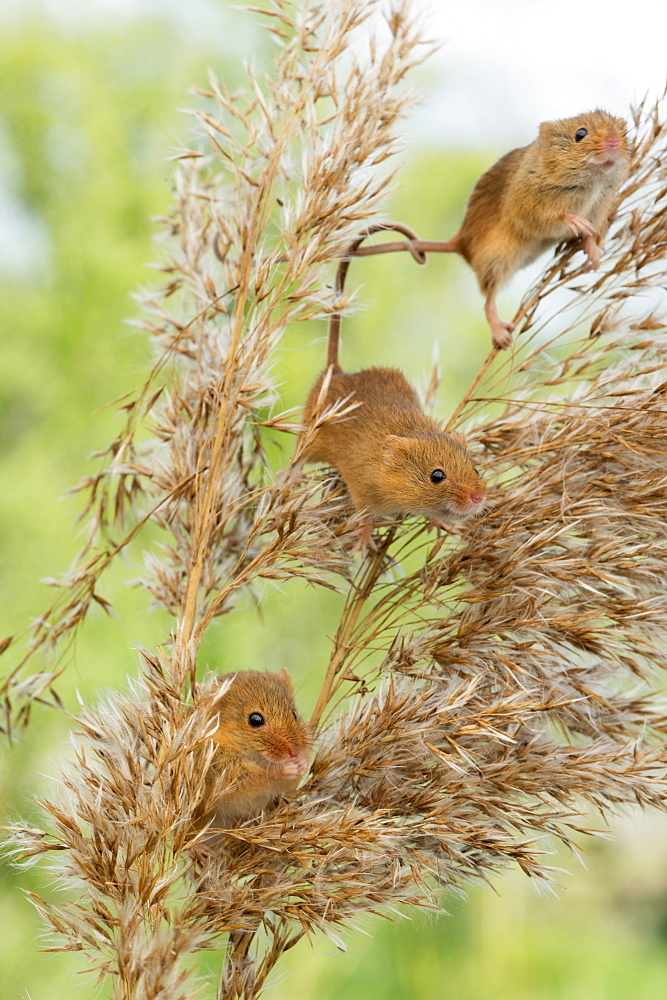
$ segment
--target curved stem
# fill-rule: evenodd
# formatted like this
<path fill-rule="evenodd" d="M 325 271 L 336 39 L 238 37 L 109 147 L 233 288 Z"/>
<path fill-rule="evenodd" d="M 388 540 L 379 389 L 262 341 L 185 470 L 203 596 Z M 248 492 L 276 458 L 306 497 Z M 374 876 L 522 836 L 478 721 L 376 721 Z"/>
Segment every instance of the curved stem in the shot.
<path fill-rule="evenodd" d="M 372 555 L 364 571 L 360 585 L 353 591 L 345 606 L 335 638 L 328 666 L 310 722 L 311 730 L 315 731 L 319 723 L 336 686 L 335 681 L 343 666 L 348 654 L 353 647 L 350 642 L 365 602 L 368 598 L 384 568 L 386 554 L 396 534 L 396 528 L 391 528 Z"/>

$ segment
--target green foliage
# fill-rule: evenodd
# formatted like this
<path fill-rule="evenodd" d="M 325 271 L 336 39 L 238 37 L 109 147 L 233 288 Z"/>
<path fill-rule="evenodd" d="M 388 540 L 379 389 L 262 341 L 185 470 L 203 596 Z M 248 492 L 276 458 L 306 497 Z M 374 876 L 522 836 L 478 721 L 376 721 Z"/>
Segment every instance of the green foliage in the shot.
<path fill-rule="evenodd" d="M 191 81 L 205 73 L 205 53 L 193 56 L 182 49 L 173 30 L 158 22 L 132 25 L 132 31 L 53 35 L 53 25 L 18 28 L 4 39 L 0 78 L 0 101 L 6 183 L 20 206 L 44 233 L 46 263 L 40 256 L 22 273 L 0 274 L 0 303 L 4 358 L 0 370 L 0 470 L 5 487 L 0 494 L 0 583 L 4 597 L 0 614 L 1 635 L 14 632 L 48 604 L 54 595 L 36 582 L 47 573 L 56 575 L 68 566 L 80 542 L 70 531 L 78 503 L 55 501 L 87 472 L 85 456 L 112 436 L 118 420 L 111 409 L 91 416 L 96 409 L 131 388 L 148 361 L 146 342 L 122 323 L 135 310 L 129 294 L 146 273 L 143 265 L 160 254 L 151 243 L 154 229 L 150 217 L 167 209 L 170 200 L 168 158 L 184 140 L 188 121 L 177 110 Z M 107 582 L 123 622 L 96 612 L 90 633 L 83 636 L 67 691 L 72 703 L 75 685 L 84 692 L 120 684 L 136 662 L 131 641 L 160 638 L 159 621 L 147 619 L 142 599 L 111 580 Z M 0 947 L 3 993 L 28 988 L 35 997 L 48 988 L 51 996 L 68 995 L 72 984 L 62 977 L 71 965 L 69 957 L 35 955 L 36 915 L 17 890 L 15 877 L 3 866 L 0 919 L 5 930 Z M 15 750 L 3 749 L 2 796 L 9 819 L 30 814 L 32 793 L 44 789 L 51 758 L 62 753 L 66 719 L 44 710 Z"/>
<path fill-rule="evenodd" d="M 183 117 L 176 112 L 189 80 L 204 69 L 183 57 L 176 38 L 163 24 L 136 25 L 130 33 L 57 36 L 46 28 L 24 29 L 5 41 L 5 54 L 0 71 L 0 101 L 3 129 L 15 167 L 11 173 L 13 193 L 25 212 L 42 225 L 47 249 L 45 265 L 39 261 L 12 287 L 7 276 L 0 275 L 4 345 L 0 384 L 0 413 L 5 481 L 13 486 L 4 492 L 0 517 L 11 529 L 2 532 L 1 580 L 11 597 L 5 628 L 16 628 L 17 619 L 40 606 L 26 600 L 26 591 L 47 568 L 66 567 L 73 553 L 73 540 L 65 540 L 75 508 L 71 503 L 54 506 L 53 501 L 83 473 L 83 456 L 110 435 L 116 418 L 110 410 L 91 419 L 91 412 L 131 387 L 148 359 L 144 341 L 122 325 L 133 309 L 129 294 L 157 249 L 151 246 L 151 216 L 166 209 L 170 198 L 165 162 L 171 137 L 184 133 Z"/>

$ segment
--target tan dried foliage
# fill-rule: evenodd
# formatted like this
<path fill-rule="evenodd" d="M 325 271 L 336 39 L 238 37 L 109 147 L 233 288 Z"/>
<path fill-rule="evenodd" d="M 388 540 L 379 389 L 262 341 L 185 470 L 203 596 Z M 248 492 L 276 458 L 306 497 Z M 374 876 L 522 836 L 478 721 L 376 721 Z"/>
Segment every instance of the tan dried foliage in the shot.
<path fill-rule="evenodd" d="M 395 148 L 398 122 L 408 100 L 402 78 L 426 51 L 407 3 L 400 3 L 372 43 L 364 32 L 377 8 L 365 0 L 300 5 L 274 0 L 260 14 L 280 43 L 272 75 L 231 96 L 212 78 L 198 119 L 214 150 L 180 157 L 163 290 L 145 294 L 143 327 L 154 337 L 158 358 L 144 386 L 124 403 L 126 426 L 105 454 L 102 470 L 83 484 L 91 533 L 75 569 L 61 581 L 63 595 L 33 628 L 26 655 L 4 682 L 5 730 L 26 722 L 34 699 L 59 704 L 52 684 L 60 667 L 27 674 L 32 659 L 62 648 L 99 596 L 99 579 L 118 553 L 151 521 L 162 529 L 162 545 L 146 551 L 145 586 L 174 618 L 173 643 L 165 650 L 143 652 L 143 681 L 101 707 L 80 709 L 74 762 L 63 767 L 59 792 L 43 804 L 49 830 L 16 829 L 12 844 L 25 863 L 49 859 L 68 895 L 58 908 L 34 897 L 61 948 L 82 951 L 121 999 L 193 997 L 190 959 L 199 949 L 224 949 L 218 998 L 257 997 L 281 954 L 315 930 L 333 937 L 360 912 L 389 912 L 401 905 L 435 906 L 441 889 L 459 890 L 515 862 L 529 875 L 549 880 L 549 837 L 574 847 L 594 808 L 603 813 L 624 802 L 664 807 L 666 714 L 652 681 L 665 662 L 667 535 L 667 362 L 664 338 L 667 183 L 666 123 L 660 104 L 635 110 L 632 177 L 621 193 L 599 273 L 581 276 L 582 255 L 563 249 L 549 264 L 519 309 L 517 348 L 510 356 L 492 354 L 454 416 L 482 457 L 493 493 L 487 516 L 433 537 L 419 521 L 386 525 L 364 560 L 351 554 L 349 513 L 336 477 L 290 470 L 271 480 L 264 452 L 265 429 L 299 430 L 294 413 L 276 412 L 271 359 L 286 325 L 330 313 L 335 264 L 357 233 L 377 217 L 393 176 L 383 165 Z M 295 579 L 341 591 L 344 605 L 313 719 L 320 735 L 312 772 L 294 797 L 231 829 L 215 852 L 202 852 L 193 822 L 214 794 L 211 685 L 196 682 L 197 649 L 208 626 L 260 579 Z M 125 525 L 121 542 L 104 542 Z"/>

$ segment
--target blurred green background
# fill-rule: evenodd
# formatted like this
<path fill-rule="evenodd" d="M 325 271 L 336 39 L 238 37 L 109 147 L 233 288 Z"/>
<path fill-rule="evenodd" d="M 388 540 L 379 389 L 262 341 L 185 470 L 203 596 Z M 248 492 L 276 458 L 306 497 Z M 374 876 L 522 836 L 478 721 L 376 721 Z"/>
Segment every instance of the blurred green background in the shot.
<path fill-rule="evenodd" d="M 189 105 L 188 86 L 205 83 L 208 65 L 231 82 L 241 73 L 234 44 L 260 59 L 270 49 L 265 38 L 252 34 L 251 17 L 229 12 L 229 34 L 185 33 L 177 19 L 69 20 L 48 7 L 4 21 L 0 73 L 0 315 L 2 334 L 0 374 L 0 636 L 17 630 L 54 597 L 39 578 L 58 574 L 70 564 L 80 540 L 72 526 L 79 508 L 76 498 L 58 499 L 91 469 L 85 456 L 108 443 L 120 424 L 112 409 L 97 409 L 137 385 L 151 358 L 150 344 L 122 322 L 134 312 L 131 291 L 154 280 L 145 263 L 162 257 L 151 217 L 166 212 L 170 202 L 171 155 L 188 142 L 193 124 L 176 109 Z M 447 905 L 451 915 L 438 919 L 415 913 L 396 924 L 370 917 L 346 935 L 347 956 L 324 940 L 301 944 L 280 963 L 266 995 L 277 999 L 392 998 L 479 1000 L 657 1000 L 667 994 L 667 840 L 661 819 L 634 815 L 616 823 L 614 842 L 585 842 L 586 861 L 554 855 L 554 864 L 570 871 L 559 877 L 559 896 L 541 894 L 516 872 Z M 353 274 L 362 307 L 344 326 L 344 363 L 351 368 L 378 362 L 401 365 L 411 379 L 427 381 L 436 342 L 444 377 L 439 393 L 441 416 L 449 411 L 486 354 L 488 339 L 473 278 L 457 259 L 434 260 L 423 271 L 399 257 L 361 261 Z M 265 589 L 263 618 L 244 606 L 216 625 L 203 654 L 212 668 L 288 666 L 295 678 L 304 714 L 312 707 L 341 600 L 297 585 Z M 125 581 L 137 575 L 140 552 L 137 548 L 101 588 L 119 613 L 118 621 L 94 612 L 59 689 L 73 707 L 77 689 L 86 700 L 123 685 L 137 670 L 136 642 L 150 647 L 165 637 L 170 623 Z M 55 1000 L 108 996 L 76 957 L 39 953 L 41 921 L 20 890 L 51 891 L 42 872 L 17 875 L 5 865 L 0 870 L 0 996 Z M 390 213 L 433 239 L 453 234 L 472 183 L 501 150 L 440 150 L 412 146 Z M 33 796 L 47 791 L 58 760 L 67 754 L 67 718 L 39 708 L 25 736 L 13 749 L 1 747 L 3 820 L 38 818 Z M 322 363 L 324 328 L 289 330 L 279 359 L 284 405 L 298 405 Z M 422 70 L 421 85 L 428 88 L 430 69 Z"/>

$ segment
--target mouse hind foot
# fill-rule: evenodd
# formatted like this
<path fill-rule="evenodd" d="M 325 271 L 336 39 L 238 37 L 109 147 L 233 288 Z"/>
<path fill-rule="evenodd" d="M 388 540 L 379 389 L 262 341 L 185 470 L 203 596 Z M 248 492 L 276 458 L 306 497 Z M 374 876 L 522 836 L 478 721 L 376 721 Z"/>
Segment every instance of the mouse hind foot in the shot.
<path fill-rule="evenodd" d="M 356 529 L 351 532 L 352 536 L 357 536 L 357 539 L 352 550 L 352 554 L 359 552 L 362 558 L 366 556 L 368 549 L 376 551 L 377 547 L 372 535 L 373 523 L 372 519 L 368 518 Z"/>
<path fill-rule="evenodd" d="M 590 235 L 584 235 L 582 242 L 582 249 L 588 259 L 587 264 L 583 266 L 585 271 L 598 270 L 601 259 L 601 253 L 594 236 Z"/>
<path fill-rule="evenodd" d="M 501 319 L 497 311 L 495 303 L 495 292 L 488 295 L 485 302 L 485 314 L 491 330 L 493 344 L 495 348 L 502 350 L 507 350 L 512 346 L 513 340 L 512 334 L 515 329 L 515 325 Z"/>

